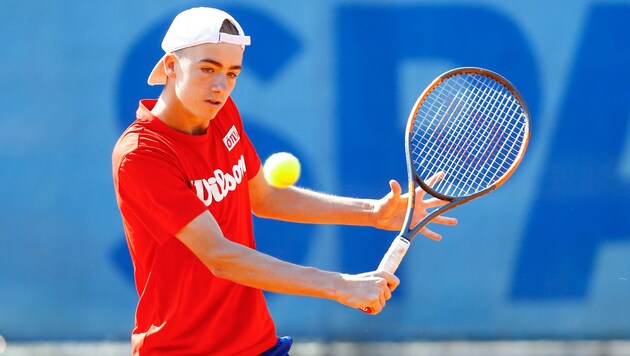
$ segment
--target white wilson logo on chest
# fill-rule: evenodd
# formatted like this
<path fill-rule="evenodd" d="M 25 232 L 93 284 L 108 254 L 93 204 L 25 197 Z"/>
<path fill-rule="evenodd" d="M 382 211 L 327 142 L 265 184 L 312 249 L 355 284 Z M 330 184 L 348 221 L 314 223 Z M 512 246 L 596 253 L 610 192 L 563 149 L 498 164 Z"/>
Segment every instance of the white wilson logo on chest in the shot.
<path fill-rule="evenodd" d="M 218 169 L 214 171 L 214 175 L 208 178 L 192 180 L 191 182 L 195 189 L 198 197 L 206 206 L 210 206 L 213 201 L 220 202 L 231 192 L 235 190 L 238 184 L 242 182 L 245 176 L 246 170 L 245 160 L 243 155 L 241 155 L 237 163 L 232 168 L 231 172 L 223 172 L 222 170 Z"/>

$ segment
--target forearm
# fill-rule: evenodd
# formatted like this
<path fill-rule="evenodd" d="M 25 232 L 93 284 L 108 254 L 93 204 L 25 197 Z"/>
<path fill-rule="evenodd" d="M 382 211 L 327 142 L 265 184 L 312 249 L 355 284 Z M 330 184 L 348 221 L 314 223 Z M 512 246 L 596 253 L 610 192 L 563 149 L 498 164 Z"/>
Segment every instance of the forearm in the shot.
<path fill-rule="evenodd" d="M 301 266 L 279 260 L 234 242 L 224 237 L 216 221 L 209 212 L 205 211 L 179 231 L 176 235 L 204 264 L 215 276 L 243 285 L 272 292 L 331 299 L 348 306 L 356 308 L 370 307 L 378 314 L 399 282 L 395 276 L 385 271 L 376 271 L 353 275 L 325 271 L 310 267 Z"/>
<path fill-rule="evenodd" d="M 311 267 L 300 266 L 283 261 L 238 244 L 228 242 L 222 250 L 214 251 L 211 258 L 202 259 L 208 268 L 218 277 L 230 280 L 236 283 L 271 292 L 307 296 L 337 300 L 340 289 L 335 285 L 343 279 L 340 273 L 330 272 Z"/>
<path fill-rule="evenodd" d="M 363 226 L 375 226 L 374 206 L 375 201 L 370 199 L 361 199 L 335 196 L 296 187 L 290 187 L 282 189 L 269 186 L 258 187 L 256 188 L 256 194 L 252 194 L 252 204 L 255 214 L 260 217 L 277 219 L 295 222 L 321 224 L 333 224 Z"/>
<path fill-rule="evenodd" d="M 342 289 L 338 284 L 342 282 L 344 277 L 338 273 L 324 271 L 310 267 L 305 267 L 282 261 L 275 258 L 229 240 L 223 236 L 216 222 L 207 211 L 196 218 L 176 235 L 198 257 L 215 276 L 240 284 L 272 292 L 301 295 L 338 300 Z"/>
<path fill-rule="evenodd" d="M 359 199 L 335 196 L 294 187 L 290 187 L 285 189 L 279 189 L 274 195 L 274 200 L 268 200 L 266 206 L 261 210 L 265 212 L 261 217 L 270 217 L 295 222 L 325 224 L 337 224 L 371 226 L 373 225 L 373 212 L 374 206 L 372 201 L 367 199 Z"/>

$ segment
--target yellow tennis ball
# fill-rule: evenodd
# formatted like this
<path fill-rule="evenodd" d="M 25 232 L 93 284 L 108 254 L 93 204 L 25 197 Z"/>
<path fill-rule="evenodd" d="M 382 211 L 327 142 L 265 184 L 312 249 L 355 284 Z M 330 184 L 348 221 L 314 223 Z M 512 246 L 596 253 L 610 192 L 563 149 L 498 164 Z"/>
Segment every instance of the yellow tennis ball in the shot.
<path fill-rule="evenodd" d="M 292 154 L 285 152 L 280 152 L 271 155 L 265 162 L 263 166 L 264 176 L 268 183 L 276 187 L 285 188 L 296 183 L 300 176 L 301 170 L 301 166 L 299 160 Z"/>

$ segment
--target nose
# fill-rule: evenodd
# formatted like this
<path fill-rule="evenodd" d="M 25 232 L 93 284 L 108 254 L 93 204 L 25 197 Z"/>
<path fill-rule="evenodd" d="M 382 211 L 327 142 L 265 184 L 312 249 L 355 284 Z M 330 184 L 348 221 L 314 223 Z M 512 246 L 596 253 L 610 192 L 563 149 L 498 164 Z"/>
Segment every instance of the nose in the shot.
<path fill-rule="evenodd" d="M 213 78 L 214 79 L 212 83 L 212 90 L 217 92 L 227 90 L 228 88 L 227 79 L 222 75 L 218 75 Z"/>

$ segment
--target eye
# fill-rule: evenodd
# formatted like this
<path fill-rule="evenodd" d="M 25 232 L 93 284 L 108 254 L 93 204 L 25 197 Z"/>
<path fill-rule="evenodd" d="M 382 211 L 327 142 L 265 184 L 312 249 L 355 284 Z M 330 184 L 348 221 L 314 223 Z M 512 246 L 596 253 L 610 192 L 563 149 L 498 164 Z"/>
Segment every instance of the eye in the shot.
<path fill-rule="evenodd" d="M 230 72 L 229 74 L 228 72 L 228 77 L 230 77 L 232 79 L 236 79 L 238 77 L 238 73 Z"/>
<path fill-rule="evenodd" d="M 202 66 L 201 71 L 205 73 L 210 73 L 214 72 L 214 69 L 210 67 L 203 67 Z"/>

